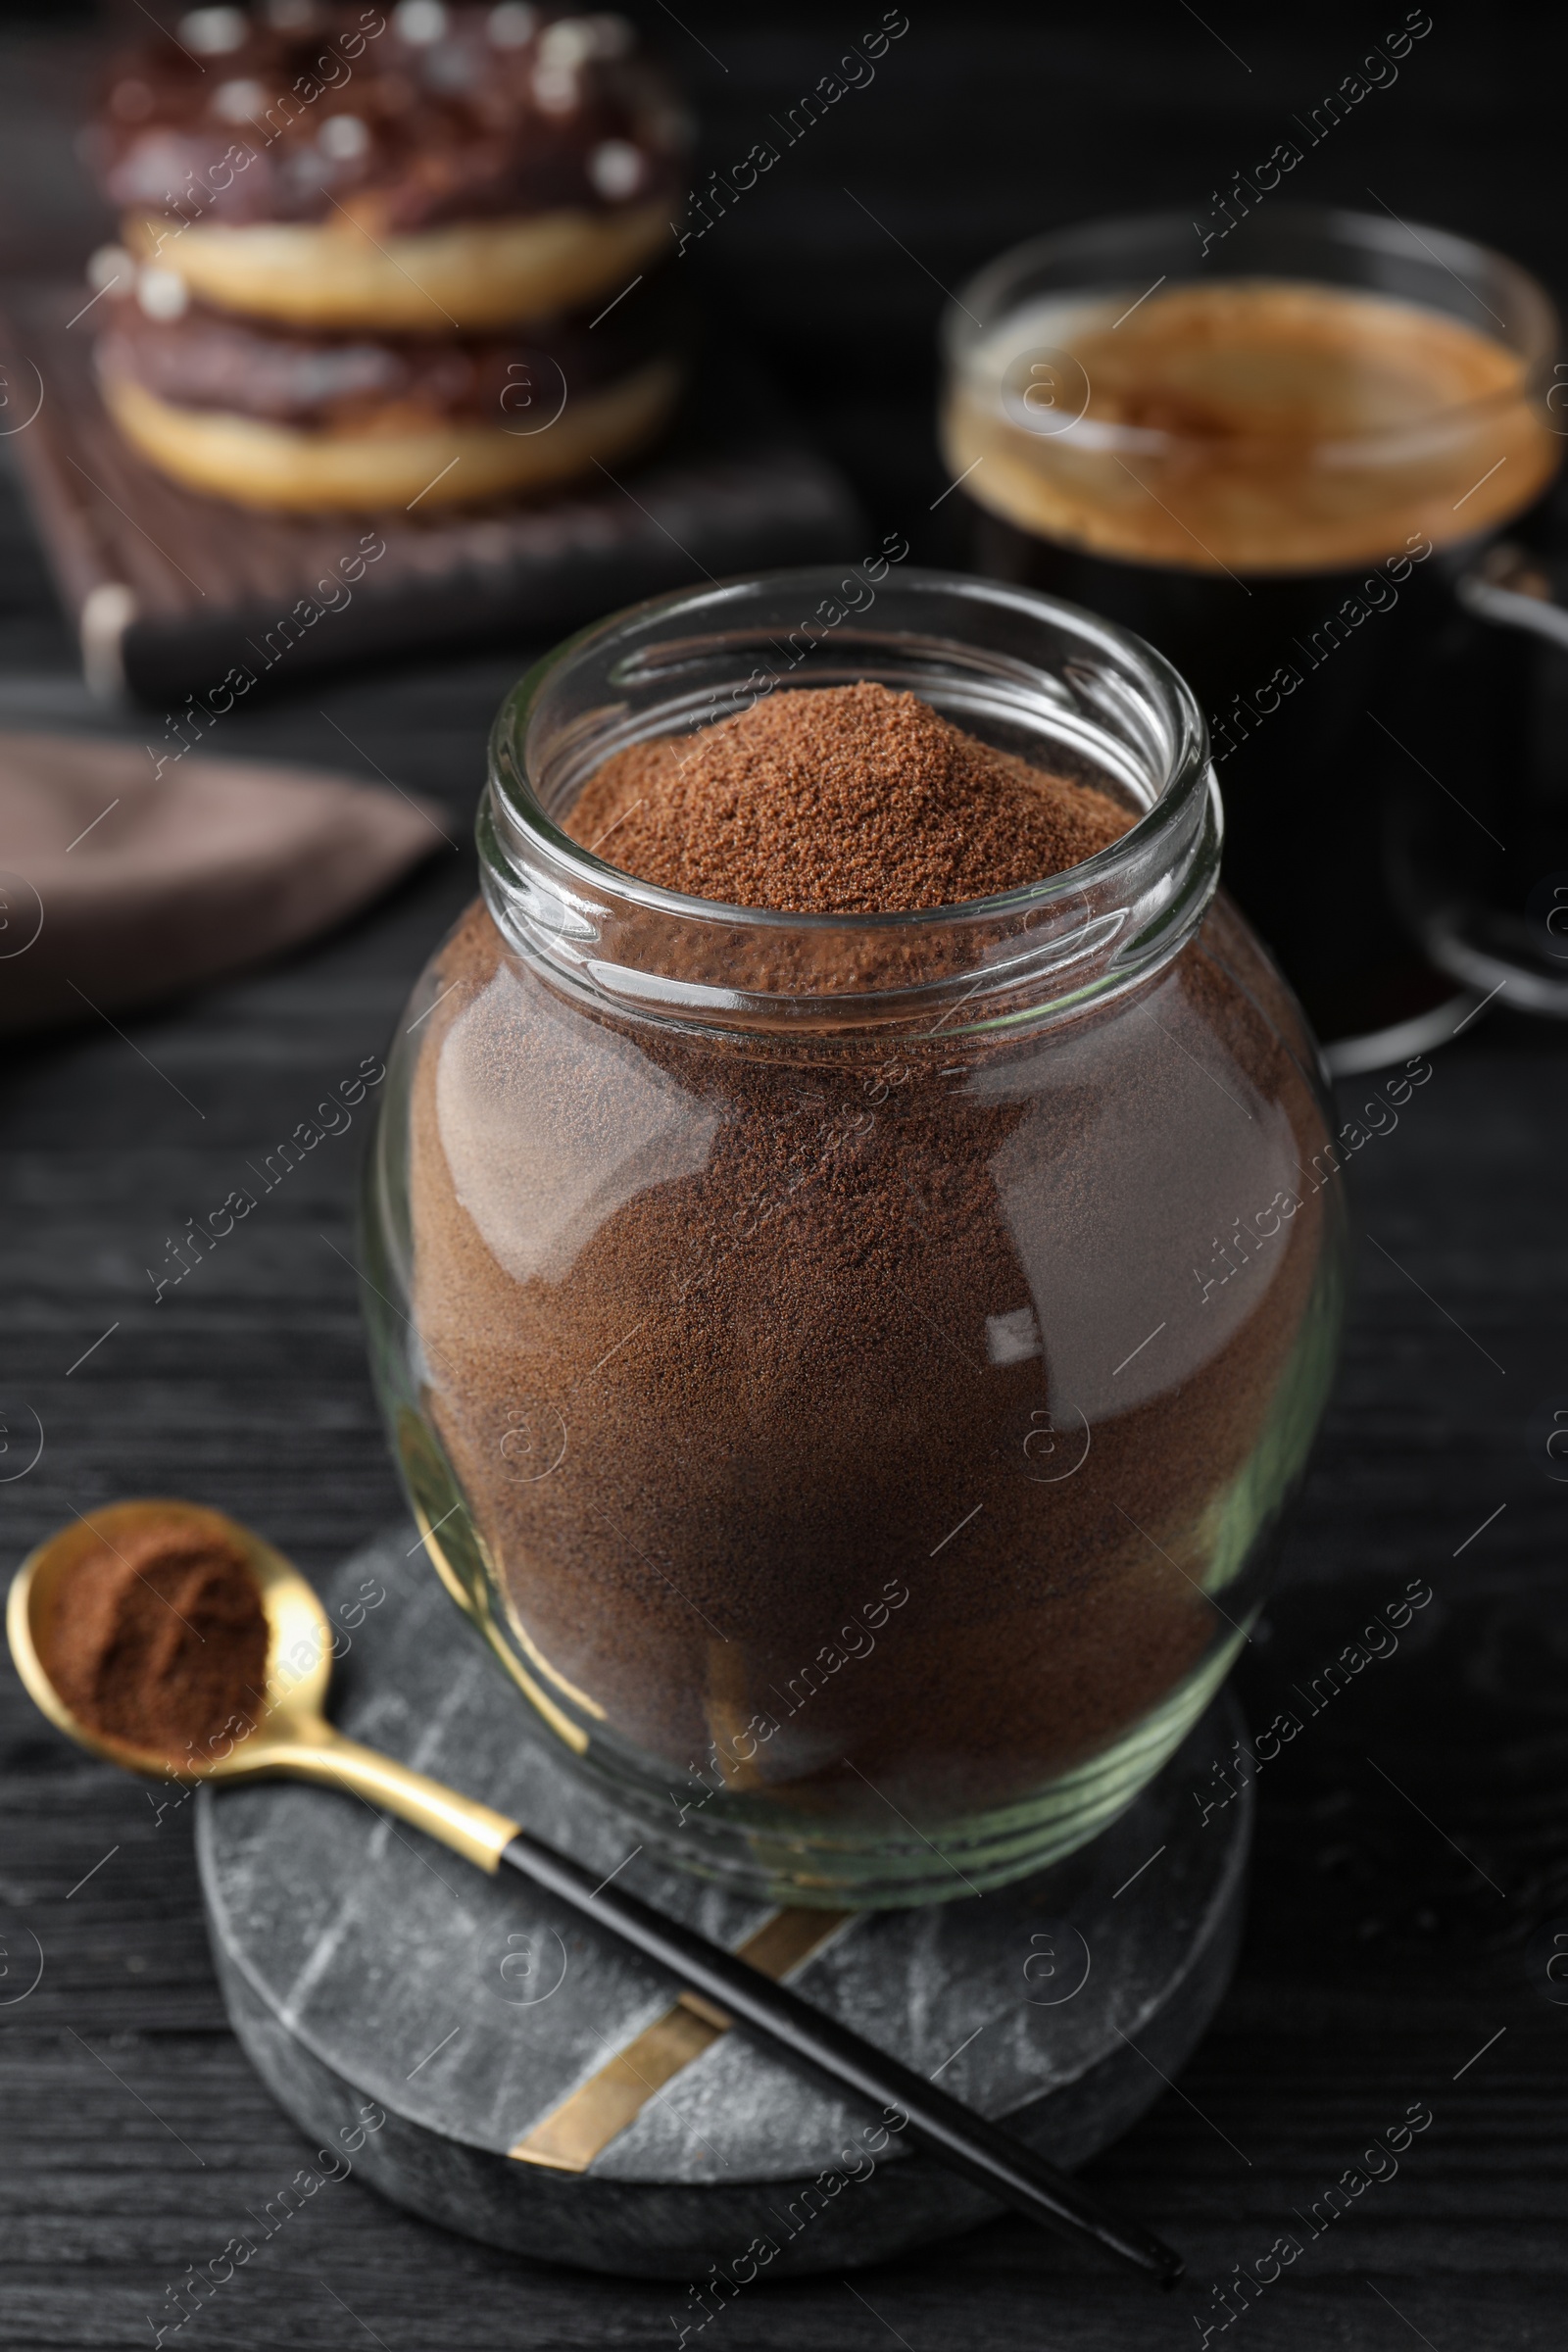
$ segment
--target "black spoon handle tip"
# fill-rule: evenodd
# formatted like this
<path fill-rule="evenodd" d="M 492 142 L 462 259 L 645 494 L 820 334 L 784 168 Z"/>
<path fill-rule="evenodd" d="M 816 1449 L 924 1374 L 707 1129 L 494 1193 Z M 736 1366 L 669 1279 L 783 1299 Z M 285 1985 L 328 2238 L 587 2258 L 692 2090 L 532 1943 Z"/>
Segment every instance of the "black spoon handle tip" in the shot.
<path fill-rule="evenodd" d="M 1098 2205 L 1072 2179 L 1021 2142 L 742 1960 L 649 1906 L 608 1879 L 596 1884 L 590 1871 L 525 1832 L 519 1832 L 500 1856 L 508 1865 L 627 1941 L 719 2008 L 843 2087 L 906 2115 L 917 2137 L 944 2163 L 1025 2216 L 1066 2234 L 1087 2238 L 1166 2289 L 1184 2276 L 1184 2260 L 1156 2235 Z"/>

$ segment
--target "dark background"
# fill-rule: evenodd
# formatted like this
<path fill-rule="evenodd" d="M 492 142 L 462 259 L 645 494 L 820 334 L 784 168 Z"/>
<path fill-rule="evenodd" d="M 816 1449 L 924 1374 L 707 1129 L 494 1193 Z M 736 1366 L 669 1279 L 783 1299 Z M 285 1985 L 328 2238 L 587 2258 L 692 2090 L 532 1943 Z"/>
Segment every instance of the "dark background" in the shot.
<path fill-rule="evenodd" d="M 1565 1031 L 1510 1016 L 1503 1001 L 1437 1056 L 1432 1081 L 1350 1167 L 1359 1291 L 1343 1372 L 1275 1605 L 1238 1679 L 1255 1725 L 1416 1576 L 1436 1592 L 1394 1657 L 1367 1670 L 1264 1775 L 1250 1934 L 1234 1988 L 1198 2059 L 1093 2178 L 1189 2253 L 1192 2283 L 1164 2302 L 1010 2221 L 885 2270 L 745 2295 L 709 2339 L 740 2347 L 1015 2346 L 1022 2352 L 1197 2344 L 1211 2283 L 1251 2263 L 1414 2101 L 1435 2115 L 1393 2180 L 1370 2189 L 1236 2326 L 1250 2346 L 1489 2352 L 1568 2342 L 1568 2011 L 1549 2004 L 1534 1931 L 1568 1925 L 1568 1623 L 1561 1565 L 1568 1502 L 1544 1450 L 1554 1408 L 1568 1405 Z M 352 1200 L 363 1128 L 313 1158 L 227 1248 L 155 1310 L 146 1268 L 359 1058 L 383 1047 L 415 972 L 473 885 L 467 833 L 491 710 L 533 648 L 348 679 L 232 716 L 220 749 L 374 770 L 447 802 L 460 842 L 362 921 L 285 963 L 156 1013 L 14 1050 L 4 1090 L 4 1405 L 42 1420 L 42 1459 L 0 1489 L 6 1565 L 75 1511 L 128 1493 L 182 1493 L 236 1512 L 318 1571 L 395 1513 L 398 1497 L 368 1394 L 352 1265 Z M 693 255 L 714 331 L 748 340 L 858 488 L 875 531 L 905 530 L 921 558 L 951 556 L 931 421 L 939 291 L 1025 233 L 1093 214 L 1171 203 L 1199 215 L 1405 17 L 1402 7 L 1022 10 L 908 4 L 910 32 Z M 305 2158 L 227 2034 L 207 1959 L 187 1825 L 47 1732 L 5 1669 L 0 1675 L 0 2312 L 5 2347 L 146 2345 L 167 2286 L 223 2243 Z M 1568 25 L 1558 14 L 1433 4 L 1433 31 L 1292 176 L 1291 193 L 1427 220 L 1504 246 L 1568 297 L 1568 199 L 1561 134 Z M 350 2179 L 320 2196 L 176 2340 L 195 2346 L 668 2346 L 677 2292 L 525 2265 L 410 2221 Z M 72 122 L 94 69 L 88 10 L 0 20 L 0 275 L 72 272 L 104 224 L 72 161 Z M 699 95 L 707 162 L 726 167 L 882 13 L 876 5 L 740 10 L 634 8 Z M 142 740 L 146 722 L 90 706 L 15 490 L 0 475 L 0 727 L 93 727 Z"/>

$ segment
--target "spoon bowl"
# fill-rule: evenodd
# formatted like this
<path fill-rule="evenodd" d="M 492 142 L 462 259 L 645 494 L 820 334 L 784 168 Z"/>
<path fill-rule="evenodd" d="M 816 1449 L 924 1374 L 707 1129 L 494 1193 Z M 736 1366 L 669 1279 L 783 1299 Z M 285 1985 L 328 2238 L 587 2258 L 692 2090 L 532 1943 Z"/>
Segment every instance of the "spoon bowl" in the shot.
<path fill-rule="evenodd" d="M 322 1724 L 333 1635 L 317 1593 L 286 1558 L 251 1531 L 216 1510 L 170 1498 L 117 1502 L 77 1520 L 39 1545 L 21 1567 L 11 1587 L 7 1632 L 12 1654 L 30 1697 L 57 1729 L 102 1758 L 136 1774 L 185 1783 L 255 1776 L 280 1741 L 290 1745 Z M 45 1663 L 54 1612 L 63 1590 L 85 1561 L 105 1548 L 115 1553 L 152 1528 L 179 1529 L 239 1549 L 256 1585 L 269 1630 L 265 1711 L 245 1729 L 226 1726 L 205 1754 L 176 1758 L 84 1724 L 62 1699 Z"/>
<path fill-rule="evenodd" d="M 187 1784 L 285 1776 L 335 1786 L 408 1820 L 493 1874 L 516 1823 L 339 1734 L 323 1715 L 333 1653 L 333 1629 L 313 1588 L 286 1557 L 243 1525 L 215 1510 L 181 1500 L 158 1498 L 116 1502 L 79 1518 L 44 1542 L 24 1561 L 12 1582 L 7 1612 L 8 1643 L 24 1684 L 37 1707 L 56 1728 L 86 1750 L 139 1777 Z M 46 1664 L 54 1613 L 68 1581 L 96 1552 L 119 1553 L 126 1542 L 153 1527 L 192 1532 L 238 1549 L 248 1565 L 269 1628 L 263 1704 L 249 1717 L 231 1716 L 220 1732 L 181 1756 L 143 1746 L 84 1723 L 61 1696 Z"/>

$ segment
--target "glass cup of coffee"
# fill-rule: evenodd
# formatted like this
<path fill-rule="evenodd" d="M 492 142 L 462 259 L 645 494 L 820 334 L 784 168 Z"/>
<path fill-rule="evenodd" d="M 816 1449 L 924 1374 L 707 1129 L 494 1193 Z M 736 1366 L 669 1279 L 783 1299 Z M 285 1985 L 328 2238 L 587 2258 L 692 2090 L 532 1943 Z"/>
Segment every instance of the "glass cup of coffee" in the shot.
<path fill-rule="evenodd" d="M 1218 236 L 1174 214 L 1105 221 L 1040 238 L 1000 258 L 963 288 L 945 318 L 944 451 L 968 515 L 975 569 L 1068 598 L 1146 637 L 1190 679 L 1208 714 L 1227 814 L 1226 881 L 1290 975 L 1337 1072 L 1369 1068 L 1443 1041 L 1486 994 L 1509 986 L 1511 1004 L 1568 1013 L 1568 781 L 1537 743 L 1538 666 L 1568 644 L 1568 615 L 1551 604 L 1534 546 L 1568 426 L 1554 311 L 1536 281 L 1508 260 L 1441 230 L 1369 216 L 1266 203 Z"/>

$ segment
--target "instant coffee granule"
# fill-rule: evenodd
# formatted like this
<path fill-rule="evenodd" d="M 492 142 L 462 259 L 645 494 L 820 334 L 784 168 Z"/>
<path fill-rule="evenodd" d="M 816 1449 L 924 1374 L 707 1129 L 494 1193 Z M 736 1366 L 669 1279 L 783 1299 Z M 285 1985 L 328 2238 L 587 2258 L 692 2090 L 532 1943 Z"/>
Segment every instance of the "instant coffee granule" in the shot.
<path fill-rule="evenodd" d="M 172 1521 L 121 1536 L 77 1562 L 57 1592 L 40 1646 L 45 1666 L 62 1698 L 86 1727 L 181 1761 L 203 1756 L 210 1743 L 238 1717 L 249 1726 L 261 1709 L 269 1642 L 267 1619 L 246 1557 L 228 1538 Z"/>
<path fill-rule="evenodd" d="M 1018 1036 L 875 1037 L 823 1019 L 720 1037 L 570 999 L 507 946 L 477 904 L 443 951 L 412 1086 L 413 1297 L 432 1417 L 533 1656 L 603 1711 L 605 1732 L 664 1765 L 866 1824 L 1007 1805 L 1115 1742 L 1234 1633 L 1272 1535 L 1265 1508 L 1299 1463 L 1326 1379 L 1326 1316 L 1309 1316 L 1325 1209 L 1297 1170 L 1323 1140 L 1311 1082 L 1285 1041 L 1298 1033 L 1270 968 L 1221 901 L 1188 949 L 1135 994 Z M 1112 799 L 988 754 L 907 698 L 868 687 L 791 692 L 700 737 L 621 755 L 588 784 L 567 823 L 582 837 L 622 815 L 599 854 L 661 882 L 679 873 L 732 906 L 760 889 L 826 900 L 1011 884 L 1019 872 L 1000 835 L 994 865 L 973 863 L 940 776 L 988 773 L 1061 843 L 1102 846 L 1132 819 Z M 1302 1197 L 1272 1242 L 1206 1298 L 1200 1281 L 1228 1225 L 1289 1189 Z M 837 807 L 836 833 L 772 858 L 762 775 L 781 760 L 793 808 Z M 902 796 L 870 736 L 920 747 L 926 786 Z M 808 772 L 817 724 L 833 754 L 857 744 L 829 785 Z M 678 925 L 662 969 L 681 977 Z M 893 879 L 876 893 L 871 844 Z"/>

